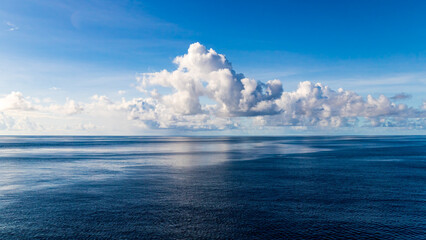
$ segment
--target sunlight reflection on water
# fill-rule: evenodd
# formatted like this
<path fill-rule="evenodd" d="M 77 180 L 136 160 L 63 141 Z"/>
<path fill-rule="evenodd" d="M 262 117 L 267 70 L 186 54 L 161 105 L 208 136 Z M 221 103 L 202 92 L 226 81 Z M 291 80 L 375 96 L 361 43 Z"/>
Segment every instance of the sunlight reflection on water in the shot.
<path fill-rule="evenodd" d="M 144 138 L 141 144 L 137 139 L 133 139 L 126 144 L 122 144 L 118 141 L 114 142 L 107 138 L 97 138 L 92 141 L 83 137 L 74 142 L 66 137 L 39 138 L 35 137 L 30 138 L 25 141 L 19 141 L 20 138 L 7 137 L 2 139 L 3 143 L 16 143 L 10 147 L 3 147 L 0 151 L 0 195 L 13 192 L 37 190 L 44 188 L 54 187 L 78 181 L 92 181 L 103 180 L 109 177 L 116 178 L 125 173 L 129 167 L 154 165 L 152 166 L 164 166 L 182 168 L 218 164 L 228 161 L 243 161 L 256 159 L 260 156 L 305 153 L 320 150 L 308 146 L 287 144 L 272 139 L 264 142 L 252 141 L 235 141 L 231 138 L 205 139 L 179 138 L 172 138 L 150 141 Z M 70 142 L 75 144 L 68 146 Z"/>

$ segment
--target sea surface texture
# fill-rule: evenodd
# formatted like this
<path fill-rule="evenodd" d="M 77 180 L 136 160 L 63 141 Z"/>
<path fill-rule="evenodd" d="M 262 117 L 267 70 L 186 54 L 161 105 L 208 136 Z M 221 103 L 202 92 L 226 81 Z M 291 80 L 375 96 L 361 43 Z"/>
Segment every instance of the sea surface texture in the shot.
<path fill-rule="evenodd" d="M 283 239 L 343 239 L 426 239 L 426 136 L 403 136 L 369 137 L 348 136 L 330 137 L 13 137 L 0 137 L 0 239 Z"/>

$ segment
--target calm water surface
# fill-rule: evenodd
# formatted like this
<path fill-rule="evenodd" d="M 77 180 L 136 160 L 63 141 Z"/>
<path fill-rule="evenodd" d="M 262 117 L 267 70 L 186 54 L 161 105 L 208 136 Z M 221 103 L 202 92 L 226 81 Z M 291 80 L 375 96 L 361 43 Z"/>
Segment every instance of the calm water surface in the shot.
<path fill-rule="evenodd" d="M 426 136 L 346 137 L 0 137 L 0 239 L 266 239 L 287 238 L 296 239 L 341 238 L 364 239 L 370 238 L 391 239 L 426 239 Z"/>

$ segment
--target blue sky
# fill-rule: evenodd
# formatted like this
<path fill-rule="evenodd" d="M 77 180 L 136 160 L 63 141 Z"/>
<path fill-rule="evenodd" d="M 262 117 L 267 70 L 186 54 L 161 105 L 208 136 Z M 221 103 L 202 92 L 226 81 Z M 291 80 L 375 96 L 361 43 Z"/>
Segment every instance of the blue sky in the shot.
<path fill-rule="evenodd" d="M 3 0 L 0 9 L 0 94 L 5 95 L 17 90 L 27 97 L 42 99 L 48 98 L 60 105 L 65 103 L 67 98 L 86 103 L 94 94 L 107 96 L 111 99 L 118 100 L 124 96 L 129 99 L 144 96 L 137 88 L 136 78 L 140 73 L 155 72 L 165 69 L 172 71 L 177 67 L 171 62 L 175 57 L 185 54 L 190 44 L 197 42 L 226 56 L 236 72 L 242 72 L 247 77 L 264 82 L 273 79 L 281 79 L 284 91 L 295 91 L 301 81 L 319 82 L 336 90 L 342 88 L 356 92 L 364 98 L 369 94 L 377 98 L 381 93 L 389 98 L 403 92 L 411 96 L 402 102 L 408 106 L 419 108 L 425 99 L 426 85 L 426 16 L 426 2 L 421 1 L 209 1 L 26 1 Z"/>

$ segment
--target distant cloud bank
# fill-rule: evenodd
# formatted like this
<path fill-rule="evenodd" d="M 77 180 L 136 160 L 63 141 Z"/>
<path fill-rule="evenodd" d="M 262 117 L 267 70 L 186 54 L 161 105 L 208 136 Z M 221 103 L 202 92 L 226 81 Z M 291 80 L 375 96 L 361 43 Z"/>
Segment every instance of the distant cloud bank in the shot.
<path fill-rule="evenodd" d="M 35 131 L 42 131 L 53 127 L 47 123 L 53 119 L 68 119 L 63 126 L 55 125 L 53 128 L 61 128 L 71 131 L 75 129 L 83 131 L 90 129 L 127 128 L 126 125 L 141 129 L 171 129 L 216 130 L 246 128 L 279 127 L 295 127 L 292 129 L 303 129 L 307 127 L 332 128 L 345 127 L 401 127 L 413 129 L 425 129 L 426 102 L 417 109 L 395 101 L 409 99 L 412 95 L 401 93 L 389 98 L 383 95 L 376 98 L 370 95 L 364 98 L 356 93 L 341 88 L 334 90 L 324 85 L 307 81 L 301 82 L 295 91 L 284 91 L 283 84 L 280 80 L 272 79 L 266 82 L 257 81 L 235 71 L 225 56 L 198 43 L 190 45 L 187 53 L 174 59 L 177 68 L 172 71 L 165 70 L 149 73 L 142 73 L 137 79 L 137 88 L 144 97 L 114 101 L 108 97 L 95 95 L 87 102 L 77 102 L 68 98 L 64 104 L 46 103 L 35 98 L 25 97 L 18 91 L 0 97 L 0 130 L 23 130 L 30 128 Z M 118 95 L 125 95 L 125 91 L 117 89 Z"/>

